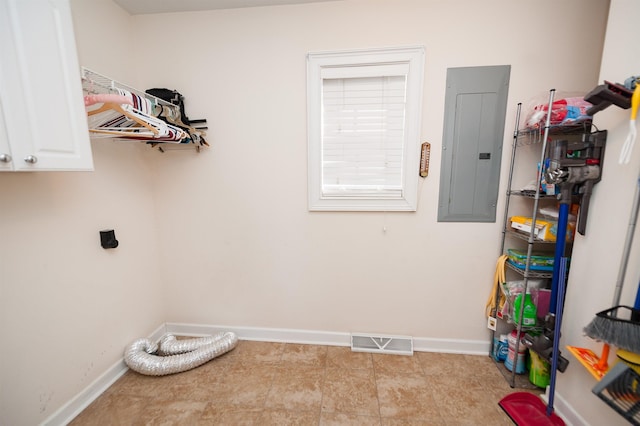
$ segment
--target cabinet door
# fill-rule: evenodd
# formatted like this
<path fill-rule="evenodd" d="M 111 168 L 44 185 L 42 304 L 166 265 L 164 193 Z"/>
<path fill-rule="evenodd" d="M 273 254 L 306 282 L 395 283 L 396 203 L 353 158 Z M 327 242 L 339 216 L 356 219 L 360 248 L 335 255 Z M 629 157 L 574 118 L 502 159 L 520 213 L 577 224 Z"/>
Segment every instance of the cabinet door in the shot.
<path fill-rule="evenodd" d="M 2 103 L 2 99 L 0 96 L 0 171 L 5 171 L 13 169 L 12 162 L 12 157 L 8 137 L 4 115 Z"/>
<path fill-rule="evenodd" d="M 14 170 L 92 170 L 93 166 L 89 136 L 83 102 L 81 82 L 70 10 L 68 0 L 0 0 L 0 75 L 0 95 L 4 112 L 5 127 L 12 153 Z"/>

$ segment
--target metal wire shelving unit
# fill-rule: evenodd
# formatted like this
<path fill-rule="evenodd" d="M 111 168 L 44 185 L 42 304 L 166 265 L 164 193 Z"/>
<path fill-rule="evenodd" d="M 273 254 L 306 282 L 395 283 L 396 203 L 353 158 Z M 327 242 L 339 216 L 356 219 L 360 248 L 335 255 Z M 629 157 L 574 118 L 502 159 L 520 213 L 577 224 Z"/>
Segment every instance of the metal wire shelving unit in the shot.
<path fill-rule="evenodd" d="M 531 211 L 531 228 L 534 229 L 538 218 L 540 200 L 556 200 L 556 195 L 548 195 L 541 191 L 539 183 L 542 174 L 538 166 L 535 183 L 537 183 L 535 191 L 512 190 L 516 154 L 519 147 L 530 145 L 540 145 L 540 164 L 544 164 L 547 142 L 551 138 L 566 137 L 590 131 L 591 127 L 591 122 L 583 122 L 573 125 L 551 126 L 550 119 L 555 93 L 553 88 L 549 95 L 548 109 L 545 126 L 534 129 L 519 129 L 522 103 L 517 106 L 515 129 L 513 136 L 511 160 L 504 212 L 502 236 L 500 248 L 500 254 L 505 254 L 507 238 L 526 242 L 527 254 L 524 268 L 520 268 L 505 261 L 506 268 L 522 277 L 523 283 L 522 293 L 527 293 L 531 279 L 551 279 L 553 274 L 551 271 L 544 271 L 532 270 L 531 265 L 532 254 L 534 247 L 555 246 L 555 241 L 543 241 L 536 238 L 533 232 L 525 233 L 511 229 L 509 225 L 509 216 L 510 202 L 513 197 L 525 198 L 532 202 Z M 530 382 L 527 375 L 517 375 L 514 367 L 512 371 L 507 370 L 503 364 L 496 362 L 498 369 L 513 388 L 537 389 L 537 387 Z M 523 327 L 523 309 L 519 313 L 519 318 L 513 318 L 513 315 L 502 316 L 495 306 L 494 317 L 515 327 L 518 337 L 522 331 L 536 332 L 540 329 Z M 514 353 L 518 353 L 521 340 L 517 340 Z M 496 331 L 494 329 L 491 342 L 492 354 Z M 494 300 L 498 301 L 501 294 L 496 294 Z"/>

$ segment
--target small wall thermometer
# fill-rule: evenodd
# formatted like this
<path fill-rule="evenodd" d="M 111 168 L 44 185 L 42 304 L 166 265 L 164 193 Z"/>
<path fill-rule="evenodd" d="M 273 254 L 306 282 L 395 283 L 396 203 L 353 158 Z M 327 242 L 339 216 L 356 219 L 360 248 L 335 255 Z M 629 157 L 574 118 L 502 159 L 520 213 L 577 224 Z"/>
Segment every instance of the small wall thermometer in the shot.
<path fill-rule="evenodd" d="M 430 143 L 424 142 L 421 146 L 421 151 L 420 168 L 419 175 L 424 178 L 428 176 L 429 162 L 430 152 Z"/>

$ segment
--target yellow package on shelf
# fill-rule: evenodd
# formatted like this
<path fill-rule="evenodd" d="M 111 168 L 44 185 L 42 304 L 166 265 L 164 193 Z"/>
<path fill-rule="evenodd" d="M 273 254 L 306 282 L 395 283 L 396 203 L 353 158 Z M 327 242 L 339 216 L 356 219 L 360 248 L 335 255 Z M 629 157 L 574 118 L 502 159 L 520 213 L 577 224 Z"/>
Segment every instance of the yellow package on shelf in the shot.
<path fill-rule="evenodd" d="M 534 238 L 543 241 L 548 241 L 552 242 L 556 241 L 557 226 L 557 222 L 548 220 L 536 219 L 536 223 L 534 233 Z M 531 232 L 532 217 L 514 216 L 510 218 L 511 227 L 516 230 L 528 234 L 532 233 Z M 575 230 L 575 222 L 569 222 L 567 225 L 566 241 L 573 241 L 573 238 Z"/>

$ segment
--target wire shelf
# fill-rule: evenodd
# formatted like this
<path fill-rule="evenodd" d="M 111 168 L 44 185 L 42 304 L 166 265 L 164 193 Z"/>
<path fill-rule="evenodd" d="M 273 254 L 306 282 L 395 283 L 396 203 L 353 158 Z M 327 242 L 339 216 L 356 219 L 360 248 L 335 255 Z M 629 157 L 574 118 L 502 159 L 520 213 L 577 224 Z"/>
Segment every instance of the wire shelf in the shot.
<path fill-rule="evenodd" d="M 557 137 L 559 135 L 575 135 L 587 133 L 591 133 L 592 129 L 592 124 L 591 120 L 587 120 L 576 123 L 560 125 L 549 125 L 549 135 L 553 135 Z M 517 146 L 522 146 L 542 143 L 545 131 L 545 127 L 540 127 L 538 128 L 527 128 L 518 130 L 517 141 Z"/>
<path fill-rule="evenodd" d="M 535 191 L 529 190 L 510 190 L 507 195 L 512 196 L 519 196 L 533 199 L 537 196 L 536 195 Z M 540 193 L 538 197 L 541 199 L 557 200 L 557 196 L 555 195 L 549 195 L 542 193 Z"/>
<path fill-rule="evenodd" d="M 551 272 L 534 271 L 530 269 L 526 275 L 527 278 L 534 278 L 549 279 L 553 277 L 553 273 Z M 505 262 L 505 265 L 510 269 L 518 273 L 523 276 L 525 276 L 525 270 L 517 267 L 509 262 Z"/>
<path fill-rule="evenodd" d="M 530 382 L 528 374 L 516 374 L 514 375 L 512 371 L 508 370 L 503 362 L 497 362 L 492 358 L 495 364 L 497 369 L 504 379 L 509 383 L 512 388 L 534 390 L 539 388 Z"/>
<path fill-rule="evenodd" d="M 117 89 L 123 89 L 137 95 L 148 99 L 157 104 L 169 107 L 174 110 L 179 114 L 178 107 L 171 103 L 140 90 L 119 82 L 89 69 L 85 67 L 81 67 L 83 89 L 89 93 L 117 93 Z"/>
<path fill-rule="evenodd" d="M 511 229 L 505 230 L 506 235 L 529 242 L 529 235 L 530 234 Z M 540 244 L 555 245 L 557 241 L 552 241 L 536 239 L 534 237 L 533 244 Z M 565 241 L 567 245 L 573 244 L 573 241 Z"/>
<path fill-rule="evenodd" d="M 209 145 L 204 139 L 206 127 L 194 127 L 187 122 L 187 125 L 181 121 L 183 114 L 180 106 L 120 82 L 84 67 L 81 67 L 82 87 L 85 94 L 120 94 L 121 89 L 137 97 L 149 101 L 151 112 L 136 110 L 140 114 L 153 116 L 144 121 L 153 119 L 163 121 L 169 125 L 174 126 L 172 131 L 166 132 L 171 135 L 169 139 L 155 138 L 126 138 L 114 133 L 105 132 L 101 134 L 96 131 L 91 134 L 91 138 L 101 138 L 131 142 L 132 141 L 139 141 L 159 150 L 161 152 L 173 150 L 182 150 L 187 147 L 196 147 L 196 152 L 200 152 L 200 147 Z M 181 139 L 171 139 L 176 134 L 183 134 L 188 136 Z M 206 120 L 194 120 L 190 123 L 201 122 L 206 123 Z"/>

